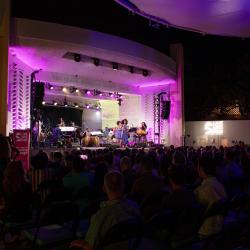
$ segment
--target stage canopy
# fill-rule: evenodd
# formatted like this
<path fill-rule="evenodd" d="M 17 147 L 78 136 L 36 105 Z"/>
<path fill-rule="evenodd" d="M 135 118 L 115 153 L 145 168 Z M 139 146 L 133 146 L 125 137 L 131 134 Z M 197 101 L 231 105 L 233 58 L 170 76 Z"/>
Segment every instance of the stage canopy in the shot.
<path fill-rule="evenodd" d="M 185 29 L 192 30 L 206 34 L 212 34 L 225 36 L 250 37 L 250 0 L 244 0 L 189 0 L 133 0 L 129 1 L 125 0 L 115 0 L 128 9 L 155 21 L 172 26 Z"/>

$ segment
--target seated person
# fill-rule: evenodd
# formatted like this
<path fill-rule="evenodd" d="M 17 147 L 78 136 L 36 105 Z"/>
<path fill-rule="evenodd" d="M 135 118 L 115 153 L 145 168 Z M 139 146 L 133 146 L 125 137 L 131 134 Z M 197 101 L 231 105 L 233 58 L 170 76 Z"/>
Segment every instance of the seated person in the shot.
<path fill-rule="evenodd" d="M 118 223 L 128 219 L 135 218 L 139 218 L 139 214 L 138 210 L 133 203 L 123 198 L 123 190 L 124 186 L 123 181 L 123 176 L 118 172 L 113 171 L 106 174 L 104 181 L 104 189 L 108 197 L 108 201 L 101 203 L 100 210 L 96 214 L 92 216 L 90 224 L 85 240 L 76 240 L 71 243 L 71 247 L 77 247 L 81 249 L 88 250 L 95 249 L 104 237 L 111 227 Z M 123 247 L 118 249 L 126 249 L 128 242 L 121 243 Z"/>
<path fill-rule="evenodd" d="M 64 188 L 65 187 L 69 189 L 74 193 L 76 193 L 80 190 L 86 187 L 90 187 L 92 185 L 93 181 L 93 176 L 85 169 L 86 161 L 80 158 L 81 157 L 76 157 L 73 161 L 73 169 L 68 174 L 64 176 L 63 181 Z"/>
<path fill-rule="evenodd" d="M 168 175 L 170 186 L 170 194 L 166 196 L 163 202 L 164 209 L 165 208 L 169 208 L 173 210 L 174 212 L 178 213 L 184 211 L 182 210 L 188 208 L 192 207 L 192 205 L 196 203 L 196 200 L 193 192 L 192 191 L 185 188 L 185 183 L 186 173 L 185 166 L 171 166 L 168 170 Z"/>
<path fill-rule="evenodd" d="M 136 132 L 137 136 L 139 137 L 139 141 L 142 142 L 146 141 L 147 130 L 147 126 L 145 122 L 142 122 L 138 128 Z"/>
<path fill-rule="evenodd" d="M 32 195 L 31 185 L 25 180 L 25 176 L 23 168 L 21 161 L 13 161 L 9 163 L 4 172 L 3 189 L 1 196 L 1 217 L 7 216 L 8 221 L 18 222 L 22 222 L 27 220 L 31 218 L 31 208 L 30 206 Z"/>
<path fill-rule="evenodd" d="M 199 187 L 195 190 L 196 200 L 207 208 L 208 208 L 215 202 L 219 200 L 224 199 L 227 197 L 225 189 L 223 185 L 219 182 L 215 176 L 216 169 L 215 164 L 212 158 L 207 157 L 203 156 L 199 161 L 198 170 L 199 175 L 203 181 Z M 223 223 L 223 217 L 220 215 L 216 216 L 206 219 L 199 230 L 199 234 L 202 238 L 218 233 L 222 229 Z"/>
<path fill-rule="evenodd" d="M 164 185 L 162 179 L 161 179 L 157 176 L 153 175 L 152 170 L 153 170 L 152 159 L 150 156 L 146 155 L 142 159 L 140 163 L 139 178 L 135 180 L 134 184 L 132 188 L 132 194 L 134 194 L 141 197 L 141 201 L 145 200 L 150 197 L 150 195 L 154 193 L 163 191 Z"/>

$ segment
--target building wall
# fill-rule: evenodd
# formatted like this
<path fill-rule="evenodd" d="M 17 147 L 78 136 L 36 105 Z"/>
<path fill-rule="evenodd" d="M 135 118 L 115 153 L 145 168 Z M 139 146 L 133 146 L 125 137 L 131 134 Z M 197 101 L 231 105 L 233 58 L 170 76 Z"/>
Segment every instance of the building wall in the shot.
<path fill-rule="evenodd" d="M 25 129 L 30 128 L 30 93 L 31 81 L 30 76 L 33 70 L 13 55 L 9 55 L 9 82 L 8 86 L 9 90 L 8 89 L 9 94 L 8 101 L 8 133 L 14 129 Z"/>
<path fill-rule="evenodd" d="M 250 125 L 250 120 L 228 120 L 226 121 L 221 121 L 217 123 L 206 121 L 191 121 L 185 123 L 186 139 L 186 145 L 198 147 L 199 146 L 213 145 L 218 146 L 222 145 L 227 146 L 234 145 L 236 141 L 243 141 L 247 144 L 250 144 L 250 135 L 249 131 Z"/>
<path fill-rule="evenodd" d="M 100 100 L 101 107 L 102 111 L 101 113 L 102 119 L 102 129 L 105 129 L 105 127 L 112 128 L 116 126 L 116 123 L 119 119 L 119 107 L 117 101 L 107 100 Z"/>
<path fill-rule="evenodd" d="M 125 119 L 125 117 L 128 121 L 128 125 L 131 127 L 136 127 L 143 121 L 142 119 L 141 100 L 141 96 L 135 95 L 126 95 L 126 99 L 123 100 L 120 107 L 119 108 L 119 116 L 120 120 Z"/>

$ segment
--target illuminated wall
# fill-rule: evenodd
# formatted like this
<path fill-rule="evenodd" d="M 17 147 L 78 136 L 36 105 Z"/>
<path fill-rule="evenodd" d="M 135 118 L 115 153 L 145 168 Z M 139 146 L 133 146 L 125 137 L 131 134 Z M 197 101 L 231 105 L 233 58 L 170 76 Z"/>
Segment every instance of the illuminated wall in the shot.
<path fill-rule="evenodd" d="M 144 120 L 142 120 L 141 101 L 141 97 L 137 95 L 126 95 L 126 99 L 122 101 L 122 103 L 120 107 L 119 108 L 119 114 L 120 120 L 124 119 L 126 118 L 130 127 L 136 127 Z"/>
<path fill-rule="evenodd" d="M 119 107 L 117 101 L 107 100 L 100 100 L 101 107 L 102 111 L 101 116 L 102 114 L 102 128 L 103 130 L 106 126 L 107 127 L 111 128 L 116 126 L 116 123 L 119 119 Z"/>
<path fill-rule="evenodd" d="M 229 120 L 225 121 L 194 121 L 185 123 L 186 139 L 186 144 L 190 146 L 194 146 L 194 147 L 211 145 L 218 146 L 222 145 L 225 146 L 229 146 L 233 145 L 237 141 L 243 141 L 248 144 L 250 144 L 250 136 L 249 132 L 250 124 L 250 120 Z"/>
<path fill-rule="evenodd" d="M 23 129 L 30 128 L 30 74 L 32 73 L 32 69 L 25 64 L 13 55 L 9 55 L 9 83 L 8 90 L 9 94 L 8 101 L 8 132 L 14 129 Z"/>

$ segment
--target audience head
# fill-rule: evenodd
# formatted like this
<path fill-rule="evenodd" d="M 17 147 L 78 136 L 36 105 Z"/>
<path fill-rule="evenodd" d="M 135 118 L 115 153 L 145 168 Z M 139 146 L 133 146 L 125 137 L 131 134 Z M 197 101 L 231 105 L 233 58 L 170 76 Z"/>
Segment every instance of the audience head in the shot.
<path fill-rule="evenodd" d="M 9 141 L 8 138 L 0 134 L 0 149 L 1 147 L 0 154 L 0 159 L 6 159 L 4 160 L 9 161 L 11 157 L 11 146 Z"/>
<path fill-rule="evenodd" d="M 32 165 L 34 169 L 43 169 L 48 167 L 49 160 L 47 154 L 45 152 L 41 151 L 36 155 L 31 158 L 31 165 Z"/>
<path fill-rule="evenodd" d="M 125 156 L 121 158 L 120 163 L 120 168 L 122 172 L 123 172 L 130 169 L 131 168 L 131 164 L 130 159 L 128 156 Z"/>
<path fill-rule="evenodd" d="M 176 166 L 183 165 L 181 166 L 186 165 L 186 158 L 183 152 L 178 150 L 179 151 L 175 151 L 172 158 L 172 164 Z"/>
<path fill-rule="evenodd" d="M 60 162 L 62 161 L 63 157 L 62 153 L 60 152 L 56 152 L 54 153 L 54 157 L 53 157 L 55 162 L 61 163 Z"/>
<path fill-rule="evenodd" d="M 211 157 L 204 156 L 199 159 L 198 167 L 198 171 L 199 175 L 202 179 L 204 179 L 211 176 L 215 176 L 216 171 L 216 167 L 215 162 Z"/>
<path fill-rule="evenodd" d="M 177 165 L 179 166 L 171 166 L 168 170 L 168 175 L 170 183 L 170 184 L 173 190 L 175 190 L 181 188 L 182 188 L 185 183 L 186 179 L 186 171 L 185 166 Z"/>
<path fill-rule="evenodd" d="M 118 121 L 116 123 L 118 127 L 121 123 L 121 121 Z"/>
<path fill-rule="evenodd" d="M 85 171 L 86 164 L 86 160 L 84 160 L 79 157 L 75 157 L 74 161 L 73 162 L 73 171 L 76 173 L 80 173 L 84 171 Z"/>
<path fill-rule="evenodd" d="M 4 178 L 3 183 L 4 191 L 7 192 L 14 193 L 19 191 L 23 186 L 25 182 L 24 170 L 21 161 L 13 161 L 9 163 L 4 172 Z"/>
<path fill-rule="evenodd" d="M 152 163 L 152 158 L 150 156 L 146 155 L 141 159 L 140 164 L 140 172 L 143 173 L 150 172 L 151 174 L 153 166 Z"/>
<path fill-rule="evenodd" d="M 122 197 L 124 189 L 124 182 L 123 177 L 121 173 L 117 171 L 114 171 L 107 173 L 104 178 L 104 189 L 110 199 L 118 199 Z"/>

